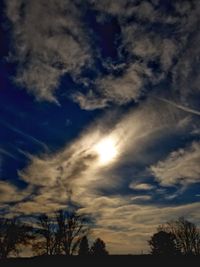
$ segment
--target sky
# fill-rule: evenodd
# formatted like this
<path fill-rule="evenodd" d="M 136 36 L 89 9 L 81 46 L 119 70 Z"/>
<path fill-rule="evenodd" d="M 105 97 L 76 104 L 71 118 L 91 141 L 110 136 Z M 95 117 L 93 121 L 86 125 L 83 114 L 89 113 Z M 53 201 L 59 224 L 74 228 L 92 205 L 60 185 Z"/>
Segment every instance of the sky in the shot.
<path fill-rule="evenodd" d="M 4 217 L 34 216 L 40 213 L 53 213 L 58 210 L 75 206 L 78 213 L 88 215 L 93 219 L 91 238 L 99 237 L 104 240 L 110 253 L 119 254 L 149 252 L 148 241 L 159 224 L 182 216 L 198 225 L 200 221 L 200 110 L 200 33 L 199 29 L 200 17 L 200 2 L 196 0 L 100 0 L 15 0 L 1 1 L 0 45 L 0 215 Z"/>

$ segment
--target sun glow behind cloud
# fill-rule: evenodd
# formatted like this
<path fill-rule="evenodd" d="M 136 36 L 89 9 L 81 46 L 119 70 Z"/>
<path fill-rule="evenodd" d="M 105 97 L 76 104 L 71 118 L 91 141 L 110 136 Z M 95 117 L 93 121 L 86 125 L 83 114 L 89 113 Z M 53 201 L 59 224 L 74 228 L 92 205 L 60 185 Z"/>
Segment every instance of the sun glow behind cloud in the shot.
<path fill-rule="evenodd" d="M 106 165 L 112 162 L 116 157 L 118 153 L 118 152 L 114 138 L 110 137 L 107 137 L 103 139 L 95 146 L 95 151 L 97 152 L 99 160 L 99 164 L 102 165 Z"/>
<path fill-rule="evenodd" d="M 41 212 L 46 213 L 65 208 L 69 199 L 74 203 L 80 206 L 79 212 L 89 214 L 96 220 L 96 227 L 93 236 L 102 236 L 108 245 L 110 251 L 114 253 L 127 253 L 132 252 L 132 240 L 137 240 L 134 249 L 137 253 L 139 247 L 147 248 L 146 240 L 154 227 L 164 220 L 163 215 L 159 213 L 159 209 L 156 205 L 152 205 L 149 209 L 145 209 L 145 203 L 151 200 L 151 192 L 156 194 L 156 187 L 151 189 L 148 187 L 149 181 L 135 178 L 135 172 L 131 173 L 132 179 L 126 179 L 128 185 L 133 184 L 133 190 L 147 189 L 139 195 L 132 192 L 131 197 L 118 193 L 119 189 L 124 181 L 119 174 L 115 172 L 116 168 L 123 168 L 124 164 L 130 163 L 134 167 L 136 162 L 141 159 L 149 163 L 146 151 L 147 145 L 152 144 L 162 135 L 162 139 L 167 129 L 173 129 L 177 134 L 183 127 L 181 122 L 185 119 L 185 114 L 174 107 L 168 107 L 168 102 L 159 107 L 155 105 L 156 102 L 160 103 L 157 99 L 149 100 L 142 104 L 136 109 L 133 108 L 121 116 L 110 111 L 106 115 L 86 129 L 79 137 L 70 144 L 55 153 L 46 153 L 40 156 L 33 156 L 30 158 L 31 162 L 26 168 L 19 172 L 20 177 L 29 184 L 40 188 L 28 201 L 24 200 L 20 201 L 10 210 L 16 214 L 28 214 Z M 122 237 L 128 240 L 126 244 L 121 247 L 121 239 Z M 110 195 L 102 193 L 105 188 L 109 192 L 118 192 Z M 155 220 L 151 221 L 149 217 L 156 213 Z M 116 229 L 123 229 L 121 232 L 109 229 L 116 226 Z M 189 209 L 191 213 L 197 207 L 192 205 Z M 136 226 L 137 231 L 132 231 L 133 225 Z M 169 209 L 166 217 L 174 210 Z M 122 178 L 128 177 L 125 172 Z M 158 168 L 160 164 L 153 164 Z M 158 176 L 157 181 L 161 182 Z M 116 123 L 111 124 L 112 120 Z M 144 209 L 144 214 L 141 210 Z"/>

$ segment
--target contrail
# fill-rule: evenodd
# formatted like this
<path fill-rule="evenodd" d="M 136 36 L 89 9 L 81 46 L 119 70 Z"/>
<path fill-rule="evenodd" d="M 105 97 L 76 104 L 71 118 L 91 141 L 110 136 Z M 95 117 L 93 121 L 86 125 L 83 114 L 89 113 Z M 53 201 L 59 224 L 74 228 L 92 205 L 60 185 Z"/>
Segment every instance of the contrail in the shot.
<path fill-rule="evenodd" d="M 2 120 L 0 120 L 0 122 L 6 126 L 6 127 L 15 132 L 30 140 L 38 145 L 42 146 L 44 149 L 48 151 L 48 149 L 47 145 L 42 142 L 34 137 L 30 135 L 23 132 L 17 128 L 14 127 L 7 123 Z"/>
<path fill-rule="evenodd" d="M 16 160 L 21 161 L 20 159 L 6 150 L 0 147 L 0 153 L 1 153 L 12 158 Z"/>
<path fill-rule="evenodd" d="M 195 110 L 181 105 L 180 104 L 176 104 L 175 102 L 168 100 L 164 98 L 158 97 L 154 97 L 157 98 L 159 100 L 169 104 L 182 110 L 186 112 L 187 112 L 200 116 L 200 111 Z"/>

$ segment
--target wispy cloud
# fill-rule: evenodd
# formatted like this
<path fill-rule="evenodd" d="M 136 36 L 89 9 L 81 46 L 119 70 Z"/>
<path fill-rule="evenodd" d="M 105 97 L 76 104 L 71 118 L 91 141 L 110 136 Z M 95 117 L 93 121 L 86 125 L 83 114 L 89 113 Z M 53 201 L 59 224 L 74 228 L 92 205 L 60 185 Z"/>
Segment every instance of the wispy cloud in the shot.
<path fill-rule="evenodd" d="M 28 1 L 28 2 L 12 0 L 7 3 L 7 15 L 13 26 L 13 36 L 15 42 L 13 59 L 18 63 L 18 70 L 16 82 L 27 89 L 31 93 L 35 95 L 37 99 L 58 102 L 54 96 L 54 92 L 58 88 L 60 79 L 63 74 L 68 73 L 74 77 L 78 76 L 84 64 L 88 64 L 90 56 L 87 38 L 84 34 L 83 26 L 80 22 L 81 12 L 72 1 L 64 1 L 50 0 L 46 6 L 46 1 Z"/>
<path fill-rule="evenodd" d="M 199 165 L 200 159 L 200 142 L 193 142 L 192 144 L 184 148 L 179 149 L 173 152 L 164 160 L 159 162 L 151 167 L 150 169 L 152 173 L 155 177 L 159 183 L 165 186 L 173 186 L 177 184 L 183 185 L 187 185 L 192 183 L 196 183 L 200 182 L 199 178 L 200 176 L 200 169 Z"/>
<path fill-rule="evenodd" d="M 16 81 L 34 95 L 37 99 L 50 101 L 58 103 L 54 92 L 59 88 L 60 78 L 65 74 L 70 74 L 72 78 L 84 91 L 70 89 L 69 97 L 79 104 L 82 109 L 90 110 L 104 108 L 113 103 L 119 105 L 139 100 L 141 96 L 150 94 L 148 86 L 158 84 L 171 74 L 173 81 L 173 86 L 170 90 L 180 93 L 180 107 L 183 102 L 188 102 L 187 98 L 199 91 L 199 76 L 196 71 L 199 65 L 199 58 L 195 56 L 199 53 L 199 35 L 198 30 L 199 6 L 195 0 L 192 5 L 189 1 L 184 1 L 180 8 L 179 1 L 173 1 L 171 5 L 175 12 L 165 12 L 159 3 L 146 1 L 138 3 L 129 0 L 121 1 L 101 1 L 91 0 L 82 6 L 80 2 L 51 0 L 47 6 L 45 1 L 30 1 L 26 3 L 22 1 L 12 0 L 7 3 L 7 15 L 13 25 L 13 33 L 15 44 L 12 57 L 18 64 L 18 69 Z M 92 31 L 87 28 L 84 18 L 86 10 L 96 10 L 96 23 L 102 23 L 108 17 L 115 17 L 121 31 L 115 36 L 121 43 L 117 46 L 113 44 L 113 49 L 117 50 L 119 63 L 102 58 L 99 52 L 100 47 L 94 47 Z M 97 74 L 92 80 L 81 71 L 87 69 L 95 70 Z M 97 58 L 106 69 L 106 73 L 100 71 L 94 63 Z M 158 30 L 154 29 L 156 23 L 162 26 Z"/>
<path fill-rule="evenodd" d="M 111 103 L 114 103 L 120 105 L 128 103 L 134 100 L 137 101 L 139 97 L 143 94 L 143 90 L 145 83 L 144 75 L 151 75 L 151 71 L 146 68 L 138 64 L 132 64 L 125 72 L 124 74 L 118 77 L 110 75 L 100 78 L 95 81 L 96 88 L 96 92 L 90 91 L 89 94 L 84 95 L 80 93 L 75 93 L 73 99 L 84 109 L 93 109 L 102 108 L 107 106 Z"/>
<path fill-rule="evenodd" d="M 63 148 L 55 153 L 44 153 L 39 156 L 29 156 L 30 161 L 27 167 L 19 171 L 20 178 L 29 184 L 41 188 L 32 197 L 28 202 L 19 204 L 17 208 L 21 212 L 36 212 L 40 210 L 41 202 L 44 201 L 44 210 L 46 207 L 55 209 L 62 206 L 70 200 L 84 207 L 86 199 L 92 199 L 92 196 L 101 195 L 101 189 L 105 188 L 108 190 L 114 188 L 118 188 L 123 182 L 122 177 L 116 172 L 116 168 L 123 167 L 124 164 L 137 162 L 142 160 L 148 162 L 148 157 L 145 156 L 146 147 L 153 143 L 159 138 L 164 137 L 166 130 L 180 132 L 184 129 L 177 123 L 184 118 L 182 112 L 176 109 L 168 109 L 168 105 L 163 105 L 155 108 L 153 99 L 153 102 L 148 101 L 139 108 L 131 110 L 118 118 L 119 114 L 114 112 L 109 112 L 95 122 L 75 140 Z M 113 144 L 117 152 L 115 159 L 107 165 L 101 165 L 97 151 L 95 146 L 105 138 L 109 138 L 113 140 Z M 35 203 L 29 211 L 28 207 L 31 207 L 31 203 Z M 143 189 L 148 187 L 142 184 Z M 47 206 L 50 202 L 52 205 Z"/>
<path fill-rule="evenodd" d="M 109 99 L 105 98 L 98 97 L 93 91 L 89 91 L 88 94 L 84 94 L 80 92 L 74 93 L 72 96 L 73 101 L 79 104 L 82 109 L 89 110 L 99 109 L 104 108 L 109 105 L 108 102 Z"/>
<path fill-rule="evenodd" d="M 39 140 L 33 136 L 24 132 L 8 123 L 2 120 L 0 120 L 1 125 L 2 124 L 9 129 L 14 132 L 18 134 L 27 139 L 33 143 L 40 146 L 41 147 L 46 151 L 48 151 L 48 149 L 47 145 L 43 142 Z"/>
<path fill-rule="evenodd" d="M 118 191 L 116 190 L 124 185 L 127 181 L 125 176 L 121 177 L 115 171 L 116 167 L 122 166 L 128 162 L 134 162 L 145 158 L 146 148 L 149 144 L 153 144 L 158 138 L 164 138 L 164 133 L 171 131 L 182 131 L 179 122 L 185 119 L 184 114 L 176 108 L 171 108 L 167 103 L 160 106 L 154 104 L 156 100 L 152 99 L 143 104 L 137 109 L 132 109 L 128 112 L 118 117 L 118 113 L 113 112 L 109 112 L 95 122 L 76 139 L 62 149 L 54 153 L 44 153 L 39 156 L 29 156 L 30 161 L 27 167 L 19 172 L 20 178 L 35 189 L 30 191 L 26 198 L 21 198 L 16 204 L 9 208 L 10 213 L 14 215 L 25 214 L 32 214 L 40 212 L 49 213 L 53 212 L 62 208 L 67 208 L 68 201 L 72 201 L 75 204 L 80 207 L 78 212 L 92 216 L 95 222 L 93 229 L 91 234 L 93 238 L 100 236 L 105 240 L 111 253 L 140 253 L 141 250 L 148 251 L 148 246 L 147 241 L 158 225 L 172 218 L 175 218 L 180 215 L 189 216 L 195 223 L 199 217 L 196 211 L 199 207 L 198 203 L 176 206 L 178 207 L 164 205 L 160 208 L 159 204 L 150 204 L 153 194 L 157 192 L 155 188 L 146 182 L 136 181 L 133 176 L 131 184 L 127 183 L 127 190 L 130 191 L 130 187 L 136 190 L 144 190 L 142 194 L 131 194 L 125 195 L 120 193 L 104 194 L 102 189 Z M 105 137 L 113 138 L 118 154 L 114 162 L 103 167 L 99 162 L 98 158 L 99 156 L 94 148 Z M 178 153 L 174 161 L 178 167 L 176 159 L 183 154 L 183 158 L 187 158 L 184 153 Z M 191 150 L 198 154 L 196 145 Z M 122 247 L 122 240 L 126 240 Z M 8 199 L 13 199 L 9 194 Z"/>
<path fill-rule="evenodd" d="M 3 154 L 7 156 L 16 160 L 20 160 L 19 161 L 21 160 L 16 156 L 8 151 L 0 147 L 0 154 Z"/>
<path fill-rule="evenodd" d="M 180 55 L 179 59 L 176 65 L 172 70 L 173 76 L 173 85 L 176 92 L 178 91 L 181 97 L 182 103 L 193 104 L 196 96 L 199 92 L 199 88 L 200 76 L 197 70 L 200 65 L 200 60 L 198 56 L 200 50 L 199 45 L 200 39 L 199 26 L 198 28 L 199 20 L 199 16 L 200 8 L 196 1 L 195 9 L 194 7 L 193 12 L 190 13 L 185 17 L 184 26 L 181 30 L 183 33 L 187 32 L 188 38 L 186 42 L 183 47 L 183 51 Z"/>
<path fill-rule="evenodd" d="M 136 190 L 146 190 L 144 191 L 149 190 L 150 190 L 154 188 L 154 186 L 150 184 L 144 183 L 138 183 L 140 184 L 132 182 L 129 186 L 129 188 Z"/>
<path fill-rule="evenodd" d="M 155 97 L 158 99 L 173 106 L 178 108 L 186 112 L 196 115 L 200 116 L 200 111 L 192 109 L 188 107 L 178 104 L 173 101 L 160 97 Z"/>
<path fill-rule="evenodd" d="M 147 0 L 137 4 L 130 1 L 100 1 L 91 1 L 94 9 L 100 11 L 99 20 L 103 20 L 106 15 L 116 16 L 121 30 L 120 36 L 121 46 L 117 47 L 120 60 L 120 64 L 115 64 L 115 68 L 109 68 L 110 64 L 103 63 L 106 68 L 107 65 L 108 74 L 99 75 L 95 81 L 91 81 L 97 86 L 88 86 L 90 93 L 83 94 L 74 92 L 74 100 L 84 109 L 88 109 L 103 108 L 112 103 L 120 105 L 134 101 L 139 101 L 141 96 L 151 93 L 147 88 L 149 84 L 155 86 L 167 78 L 169 73 L 173 76 L 173 87 L 169 88 L 172 92 L 179 93 L 180 97 L 180 108 L 187 103 L 187 96 L 194 94 L 199 91 L 198 87 L 199 81 L 199 75 L 194 71 L 199 65 L 199 60 L 196 56 L 199 52 L 199 48 L 198 21 L 199 8 L 196 3 L 184 2 L 180 9 L 178 1 L 173 2 L 171 7 L 178 12 L 164 12 L 162 8 L 159 8 L 159 3 L 151 3 Z M 128 53 L 123 65 L 122 62 L 122 55 L 124 50 Z M 154 30 L 154 23 L 162 25 L 160 30 Z M 191 86 L 188 82 L 188 80 L 192 81 L 192 90 L 188 90 Z M 138 18 L 132 22 L 126 23 L 134 17 Z M 193 31 L 196 31 L 192 34 L 193 42 L 190 41 L 190 36 Z M 168 34 L 170 27 L 173 34 Z M 192 112 L 194 108 L 188 109 L 188 112 Z M 118 67 L 122 71 L 115 72 Z M 191 108 L 193 103 L 190 102 Z"/>
<path fill-rule="evenodd" d="M 141 253 L 141 250 L 148 252 L 149 250 L 147 241 L 149 240 L 151 235 L 156 231 L 158 225 L 162 224 L 169 220 L 174 219 L 180 216 L 184 216 L 190 220 L 196 223 L 199 221 L 199 215 L 197 211 L 199 207 L 199 203 L 194 203 L 185 205 L 173 206 L 146 205 L 144 204 L 133 204 L 132 200 L 127 198 L 117 197 L 118 196 L 110 198 L 112 199 L 107 198 L 107 203 L 103 202 L 99 199 L 99 202 L 95 201 L 92 203 L 88 201 L 86 207 L 79 211 L 90 214 L 96 217 L 96 227 L 93 231 L 93 237 L 102 236 L 105 241 L 108 245 L 111 253 Z M 95 206 L 97 202 L 99 206 Z"/>
<path fill-rule="evenodd" d="M 31 191 L 31 188 L 29 187 L 25 190 L 21 190 L 9 182 L 7 181 L 0 181 L 0 204 L 4 203 L 4 204 L 13 202 L 17 202 L 22 201 L 25 197 L 29 195 Z"/>

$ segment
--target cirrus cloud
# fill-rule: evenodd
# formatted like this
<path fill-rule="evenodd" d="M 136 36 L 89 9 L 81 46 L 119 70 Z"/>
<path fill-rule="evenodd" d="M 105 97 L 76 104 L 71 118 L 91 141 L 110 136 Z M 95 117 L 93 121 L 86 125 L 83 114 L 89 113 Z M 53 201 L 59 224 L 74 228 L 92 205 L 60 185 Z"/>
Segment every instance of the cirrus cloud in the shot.
<path fill-rule="evenodd" d="M 171 153 L 165 160 L 161 161 L 154 165 L 150 167 L 151 173 L 155 176 L 156 180 L 160 182 L 161 185 L 170 186 L 177 185 L 175 184 L 187 185 L 192 183 L 196 183 L 200 182 L 200 169 L 199 165 L 200 159 L 200 142 L 194 142 L 189 146 L 178 150 Z"/>

